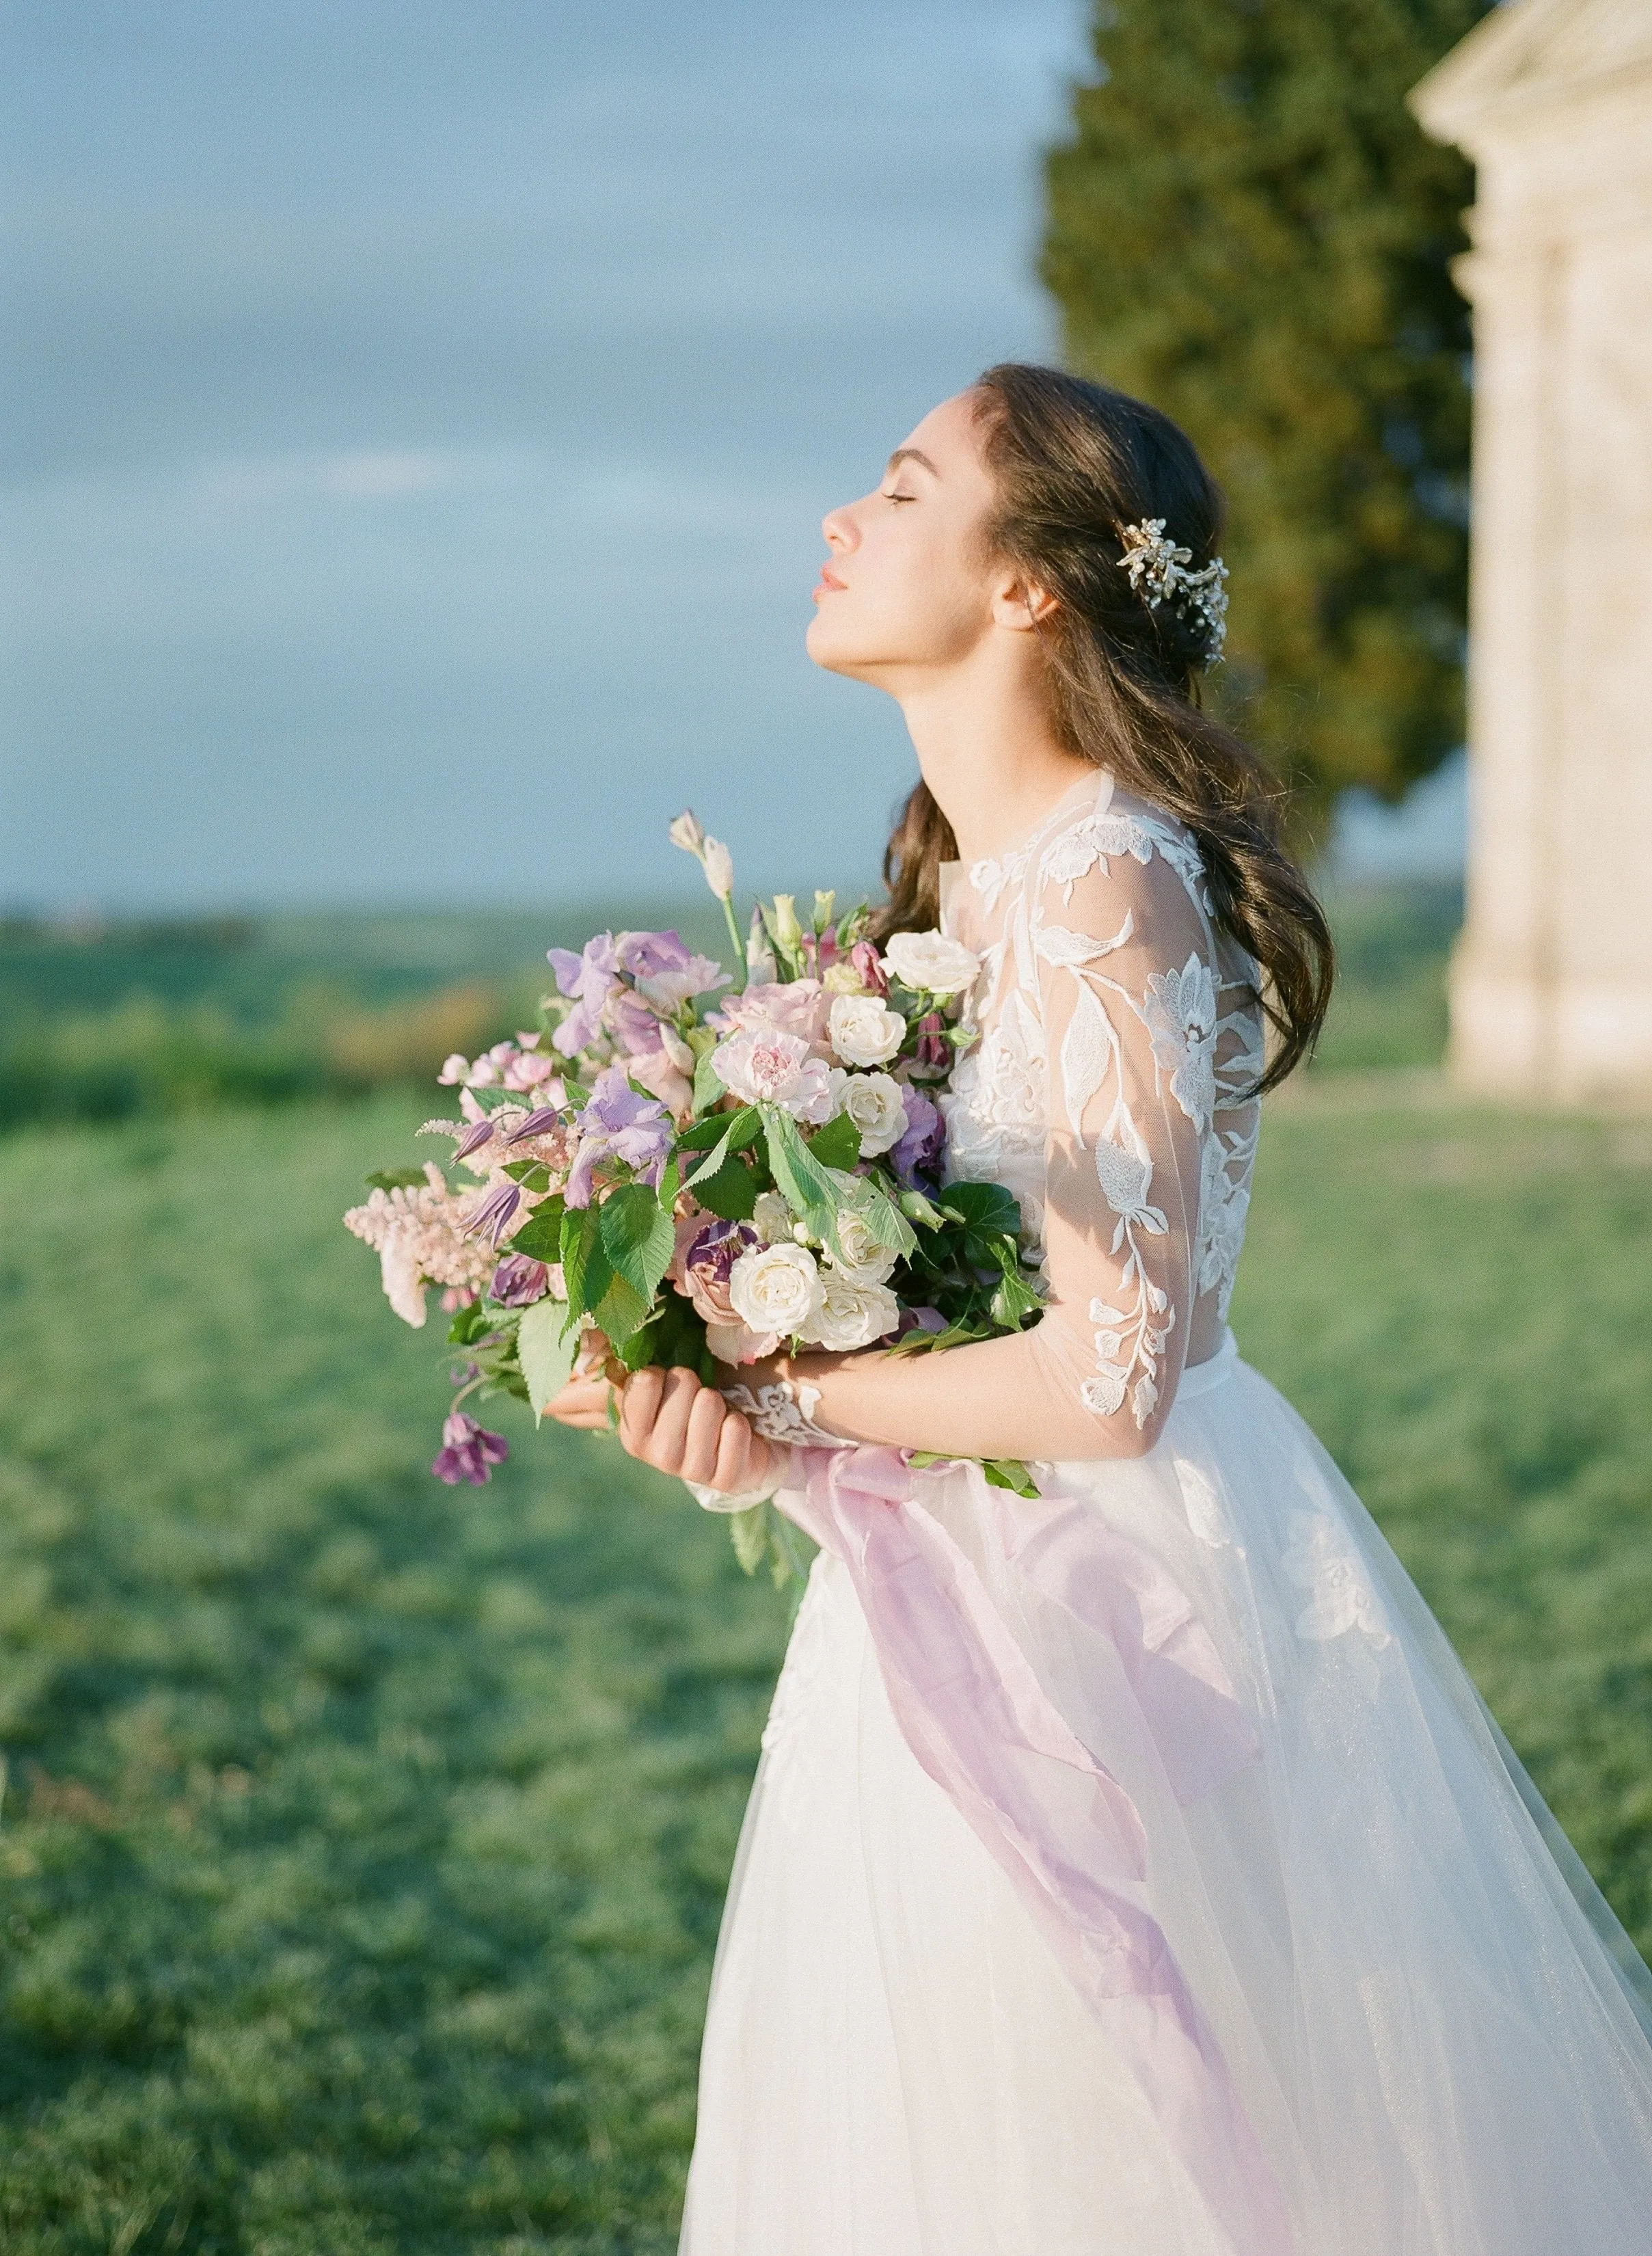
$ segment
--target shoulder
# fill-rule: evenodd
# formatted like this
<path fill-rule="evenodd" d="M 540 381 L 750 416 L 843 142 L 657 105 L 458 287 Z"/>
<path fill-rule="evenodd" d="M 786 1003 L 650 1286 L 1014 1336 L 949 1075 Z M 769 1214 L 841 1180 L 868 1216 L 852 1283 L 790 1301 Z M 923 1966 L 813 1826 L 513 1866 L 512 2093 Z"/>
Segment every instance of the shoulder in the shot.
<path fill-rule="evenodd" d="M 1203 863 L 1192 832 L 1166 811 L 1117 786 L 1110 772 L 1101 771 L 1095 795 L 1080 797 L 1035 843 L 1031 890 L 1044 900 L 1071 905 L 1076 888 L 1093 899 L 1103 892 L 1127 892 L 1135 899 L 1159 891 L 1166 885 L 1185 895 L 1204 916 L 1210 913 Z"/>

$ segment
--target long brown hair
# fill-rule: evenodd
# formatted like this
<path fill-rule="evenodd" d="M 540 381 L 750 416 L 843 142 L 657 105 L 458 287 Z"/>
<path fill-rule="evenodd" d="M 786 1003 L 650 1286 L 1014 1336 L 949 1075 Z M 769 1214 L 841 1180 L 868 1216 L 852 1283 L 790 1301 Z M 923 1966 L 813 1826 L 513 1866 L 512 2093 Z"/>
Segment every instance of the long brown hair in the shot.
<path fill-rule="evenodd" d="M 1309 884 L 1280 843 L 1281 788 L 1248 746 L 1200 709 L 1199 680 L 1207 654 L 1208 626 L 1191 607 L 1145 602 L 1121 561 L 1124 527 L 1158 518 L 1199 568 L 1216 556 L 1224 514 L 1221 496 L 1185 434 L 1164 414 L 1121 393 L 1048 368 L 1007 363 L 985 372 L 975 392 L 998 505 L 984 530 L 987 550 L 1056 599 L 1039 631 L 1053 722 L 1060 742 L 1182 822 L 1198 842 L 1217 920 L 1261 967 L 1261 1001 L 1276 1036 L 1262 1089 L 1275 1087 L 1311 1052 L 1329 1005 L 1335 959 L 1325 917 Z M 958 853 L 950 824 L 922 781 L 903 807 L 883 859 L 889 899 L 874 922 L 878 937 L 938 921 L 938 865 Z"/>

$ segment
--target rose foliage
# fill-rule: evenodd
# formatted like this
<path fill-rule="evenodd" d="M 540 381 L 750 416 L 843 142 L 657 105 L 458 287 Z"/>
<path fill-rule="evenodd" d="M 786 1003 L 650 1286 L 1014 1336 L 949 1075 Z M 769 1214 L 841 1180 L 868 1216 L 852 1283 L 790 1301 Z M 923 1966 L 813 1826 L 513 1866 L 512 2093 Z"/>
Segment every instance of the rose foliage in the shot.
<path fill-rule="evenodd" d="M 452 1139 L 451 1173 L 432 1162 L 377 1174 L 346 1226 L 379 1252 L 385 1295 L 410 1325 L 425 1325 L 428 1290 L 440 1288 L 457 1387 L 432 1470 L 448 1484 L 485 1482 L 507 1448 L 460 1406 L 471 1397 L 508 1392 L 541 1414 L 574 1370 L 620 1382 L 643 1365 L 688 1366 L 707 1382 L 784 1350 L 927 1351 L 1023 1328 L 1042 1306 L 1022 1256 L 1017 1203 L 997 1184 L 947 1181 L 943 1097 L 958 1055 L 975 1040 L 967 1007 L 980 967 L 975 955 L 940 932 L 901 933 L 875 946 L 864 903 L 839 918 L 833 893 L 817 893 L 806 924 L 788 894 L 758 905 L 742 940 L 728 852 L 686 814 L 672 826 L 673 841 L 697 856 L 728 920 L 735 971 L 688 949 L 674 931 L 601 933 L 580 952 L 549 950 L 556 988 L 542 1000 L 540 1024 L 474 1059 L 450 1056 L 439 1078 L 457 1091 L 458 1118 L 430 1119 L 418 1132 Z M 1024 1466 L 992 1462 L 988 1480 L 1030 1490 Z M 751 1529 L 735 1526 L 737 1550 L 755 1564 Z"/>

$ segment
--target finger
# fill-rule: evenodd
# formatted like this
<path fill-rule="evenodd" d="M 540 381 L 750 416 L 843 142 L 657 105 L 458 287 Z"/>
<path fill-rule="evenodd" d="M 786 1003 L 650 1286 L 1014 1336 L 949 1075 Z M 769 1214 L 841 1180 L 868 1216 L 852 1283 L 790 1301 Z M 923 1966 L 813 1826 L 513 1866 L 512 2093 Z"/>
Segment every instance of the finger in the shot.
<path fill-rule="evenodd" d="M 719 1436 L 718 1463 L 713 1484 L 726 1494 L 738 1494 L 759 1484 L 769 1470 L 768 1446 L 755 1435 L 748 1420 L 738 1413 L 728 1412 Z"/>
<path fill-rule="evenodd" d="M 696 1373 L 680 1366 L 666 1372 L 660 1405 L 644 1452 L 645 1461 L 663 1471 L 675 1475 L 681 1471 L 689 1420 L 696 1399 L 705 1391 Z"/>
<path fill-rule="evenodd" d="M 650 1435 L 663 1391 L 665 1374 L 656 1366 L 645 1366 L 631 1375 L 620 1397 L 620 1437 L 623 1447 L 631 1455 L 642 1457 Z"/>
<path fill-rule="evenodd" d="M 544 1414 L 569 1427 L 583 1429 L 606 1428 L 609 1422 L 609 1401 L 612 1390 L 606 1380 L 576 1379 L 567 1383 L 546 1406 Z"/>
<path fill-rule="evenodd" d="M 679 1475 L 684 1478 L 715 1485 L 721 1429 L 731 1414 L 714 1389 L 702 1387 L 691 1406 L 686 1427 Z"/>

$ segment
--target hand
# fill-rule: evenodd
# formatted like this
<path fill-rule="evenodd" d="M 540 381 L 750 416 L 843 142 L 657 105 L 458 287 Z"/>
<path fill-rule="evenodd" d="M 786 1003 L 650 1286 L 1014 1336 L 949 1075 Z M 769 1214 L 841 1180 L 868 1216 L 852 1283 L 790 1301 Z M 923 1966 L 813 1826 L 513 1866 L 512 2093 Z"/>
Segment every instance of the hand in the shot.
<path fill-rule="evenodd" d="M 661 1471 L 735 1495 L 761 1484 L 772 1470 L 770 1447 L 754 1433 L 747 1419 L 726 1405 L 717 1389 L 704 1385 L 695 1372 L 680 1366 L 668 1371 L 648 1365 L 630 1376 L 619 1392 L 621 1442 L 628 1453 Z M 547 1407 L 547 1414 L 571 1426 L 587 1428 L 607 1428 L 611 1387 L 606 1378 L 596 1375 L 573 1378 Z"/>

